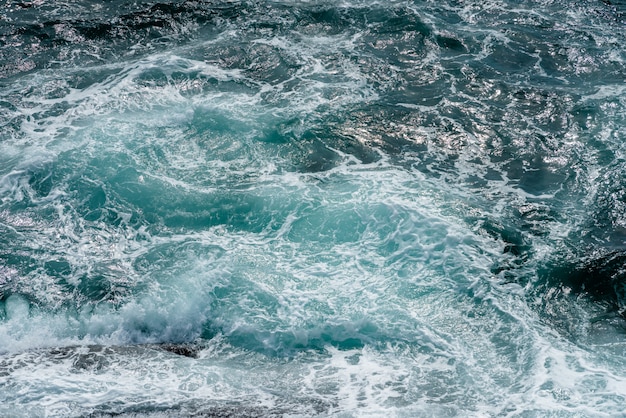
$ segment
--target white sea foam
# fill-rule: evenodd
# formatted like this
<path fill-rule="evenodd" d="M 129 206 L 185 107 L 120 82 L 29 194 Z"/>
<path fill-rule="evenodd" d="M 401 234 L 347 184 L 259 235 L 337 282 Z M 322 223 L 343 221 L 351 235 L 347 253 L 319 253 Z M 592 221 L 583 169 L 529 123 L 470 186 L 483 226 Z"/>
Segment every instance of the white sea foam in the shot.
<path fill-rule="evenodd" d="M 562 408 L 573 413 L 609 413 L 625 395 L 619 386 L 624 378 L 589 359 L 587 353 L 545 329 L 525 304 L 522 289 L 492 281 L 486 267 L 500 245 L 470 233 L 438 207 L 445 199 L 435 197 L 409 173 L 383 164 L 361 166 L 350 163 L 320 175 L 271 176 L 265 187 L 282 195 L 287 190 L 309 197 L 290 197 L 302 205 L 279 233 L 253 234 L 213 230 L 147 241 L 150 247 L 110 256 L 114 259 L 137 256 L 177 242 L 200 242 L 200 254 L 207 254 L 208 245 L 220 247 L 219 258 L 208 259 L 178 251 L 187 257 L 162 268 L 159 284 L 116 309 L 104 308 L 83 311 L 78 316 L 31 311 L 27 301 L 14 295 L 5 304 L 7 319 L 2 326 L 4 348 L 16 354 L 5 355 L 3 370 L 8 370 L 14 388 L 28 388 L 31 397 L 43 397 L 24 414 L 80 414 L 116 399 L 123 405 L 146 404 L 151 408 L 172 407 L 188 399 L 206 398 L 219 407 L 246 394 L 245 407 L 258 406 L 261 412 L 284 408 L 294 413 L 312 411 L 328 415 L 393 413 L 403 417 L 415 413 L 514 414 L 533 410 L 539 413 Z M 330 347 L 312 357 L 305 350 L 288 363 L 270 361 L 262 354 L 243 354 L 247 351 L 229 345 L 222 336 L 215 337 L 195 361 L 150 348 L 119 346 L 133 342 L 142 344 L 173 340 L 194 341 L 205 322 L 218 322 L 225 335 L 253 336 L 257 330 L 274 328 L 274 337 L 305 332 L 304 341 L 319 334 L 304 330 L 312 324 L 351 322 L 363 317 L 377 328 L 374 333 L 389 340 L 387 348 L 366 345 L 362 348 L 340 350 Z M 367 239 L 350 239 L 326 248 L 322 236 L 317 244 L 309 229 L 307 241 L 294 241 L 300 220 L 312 226 L 320 210 L 327 212 L 320 219 L 344 218 L 354 212 L 369 225 L 361 234 Z M 460 281 L 469 280 L 475 296 L 490 303 L 477 305 L 456 292 Z M 217 302 L 211 288 L 235 286 Z M 389 253 L 380 254 L 380 240 L 399 244 Z M 323 195 L 326 206 L 305 208 Z M 237 364 L 249 363 L 258 373 L 251 375 Z M 100 255 L 83 251 L 77 255 L 97 261 Z M 30 397 L 13 398 L 7 393 L 9 403 L 28 402 Z M 37 347 L 63 346 L 64 354 Z M 380 230 L 391 222 L 396 227 L 382 236 Z M 259 297 L 275 299 L 275 304 L 259 304 Z M 590 393 L 590 381 L 604 390 Z M 83 344 L 104 344 L 105 348 L 92 348 Z M 56 395 L 60 387 L 72 396 Z M 316 176 L 325 179 L 322 183 L 311 182 Z M 328 231 L 321 222 L 319 232 Z"/>

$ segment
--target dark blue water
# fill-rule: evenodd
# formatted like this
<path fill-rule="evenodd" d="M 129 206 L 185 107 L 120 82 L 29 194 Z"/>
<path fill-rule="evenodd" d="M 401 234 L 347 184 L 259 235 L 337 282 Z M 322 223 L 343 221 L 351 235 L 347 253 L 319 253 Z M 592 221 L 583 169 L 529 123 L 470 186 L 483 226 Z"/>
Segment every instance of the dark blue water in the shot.
<path fill-rule="evenodd" d="M 626 397 L 626 5 L 621 1 L 297 1 L 4 1 L 0 6 L 0 416 L 338 416 L 458 416 L 555 417 L 624 416 Z"/>

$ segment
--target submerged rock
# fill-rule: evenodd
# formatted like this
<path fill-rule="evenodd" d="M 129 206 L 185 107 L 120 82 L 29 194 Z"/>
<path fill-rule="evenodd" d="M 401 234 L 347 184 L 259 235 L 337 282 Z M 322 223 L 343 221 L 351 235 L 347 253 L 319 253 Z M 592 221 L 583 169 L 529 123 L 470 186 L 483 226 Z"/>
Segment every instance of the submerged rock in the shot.
<path fill-rule="evenodd" d="M 617 315 L 626 318 L 626 251 L 597 251 L 591 255 L 579 259 L 575 261 L 567 261 L 562 263 L 555 268 L 540 272 L 540 277 L 549 289 L 557 289 L 559 293 L 571 294 L 577 297 L 586 297 L 607 307 L 607 314 L 594 319 L 598 320 L 615 317 Z"/>

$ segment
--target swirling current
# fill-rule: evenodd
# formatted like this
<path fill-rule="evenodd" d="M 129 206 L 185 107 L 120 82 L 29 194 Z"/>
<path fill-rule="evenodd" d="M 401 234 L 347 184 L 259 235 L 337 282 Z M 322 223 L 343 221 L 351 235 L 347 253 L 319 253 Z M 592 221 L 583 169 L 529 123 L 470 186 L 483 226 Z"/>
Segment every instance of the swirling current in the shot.
<path fill-rule="evenodd" d="M 387 0 L 107 0 L 1 0 L 0 5 L 0 417 L 321 416 L 332 417 L 614 417 L 626 415 L 626 7 L 623 0 Z"/>

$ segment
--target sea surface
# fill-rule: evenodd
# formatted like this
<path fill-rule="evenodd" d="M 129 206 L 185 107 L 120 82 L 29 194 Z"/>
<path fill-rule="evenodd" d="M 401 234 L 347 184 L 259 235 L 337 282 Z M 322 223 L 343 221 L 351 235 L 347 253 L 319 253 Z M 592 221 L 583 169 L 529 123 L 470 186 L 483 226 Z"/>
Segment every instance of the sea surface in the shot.
<path fill-rule="evenodd" d="M 107 0 L 1 0 L 0 5 L 0 417 L 626 417 L 626 1 L 622 0 L 293 0 Z"/>

